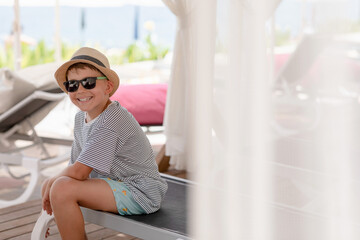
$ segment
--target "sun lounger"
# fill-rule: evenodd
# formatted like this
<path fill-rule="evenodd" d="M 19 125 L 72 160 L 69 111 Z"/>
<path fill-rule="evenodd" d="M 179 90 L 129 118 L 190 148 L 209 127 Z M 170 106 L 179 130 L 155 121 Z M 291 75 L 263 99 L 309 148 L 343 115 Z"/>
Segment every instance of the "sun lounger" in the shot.
<path fill-rule="evenodd" d="M 0 200 L 0 207 L 4 207 L 17 204 L 22 203 L 28 200 L 34 191 L 40 176 L 40 171 L 44 168 L 57 164 L 68 159 L 69 153 L 60 156 L 52 157 L 47 150 L 45 143 L 49 143 L 69 145 L 71 141 L 52 139 L 39 137 L 34 127 L 38 123 L 67 95 L 58 91 L 61 89 L 54 89 L 47 91 L 35 91 L 31 94 L 4 112 L 0 116 L 0 163 L 5 170 L 14 178 L 21 178 L 30 175 L 30 181 L 24 192 L 17 198 L 13 200 Z M 22 151 L 35 146 L 40 147 L 43 157 L 36 158 L 25 156 Z M 11 170 L 11 166 L 22 166 L 28 170 L 30 173 L 22 176 L 15 176 Z M 22 140 L 28 144 L 19 147 L 16 143 L 17 140 Z"/>
<path fill-rule="evenodd" d="M 296 84 L 300 82 L 301 80 L 308 72 L 321 54 L 332 42 L 331 38 L 326 36 L 309 35 L 304 37 L 295 50 L 291 55 L 284 65 L 283 65 L 276 78 L 275 84 L 287 85 Z"/>
<path fill-rule="evenodd" d="M 282 123 L 281 119 L 274 120 L 271 124 L 278 133 L 283 136 L 288 136 L 293 135 L 305 130 L 311 130 L 318 126 L 320 119 L 320 113 L 319 106 L 315 100 L 316 94 L 314 91 L 322 76 L 316 77 L 312 76 L 324 57 L 324 53 L 333 42 L 331 38 L 327 36 L 315 35 L 305 35 L 293 53 L 289 56 L 287 60 L 280 69 L 278 74 L 275 78 L 274 85 L 275 92 L 273 100 L 275 115 L 282 116 L 287 115 L 292 117 L 293 122 L 288 126 Z M 303 114 L 301 119 L 298 116 L 299 114 Z"/>
<path fill-rule="evenodd" d="M 121 216 L 116 214 L 105 212 L 92 210 L 87 208 L 81 208 L 85 222 L 88 222 L 103 226 L 107 228 L 137 237 L 142 239 L 151 240 L 189 240 L 190 238 L 187 229 L 187 193 L 192 185 L 193 184 L 189 181 L 163 174 L 162 177 L 168 182 L 168 189 L 160 210 L 152 214 L 147 215 L 125 216 Z M 36 223 L 31 236 L 31 240 L 44 240 L 46 231 L 54 217 L 49 215 L 43 210 L 40 216 Z"/>

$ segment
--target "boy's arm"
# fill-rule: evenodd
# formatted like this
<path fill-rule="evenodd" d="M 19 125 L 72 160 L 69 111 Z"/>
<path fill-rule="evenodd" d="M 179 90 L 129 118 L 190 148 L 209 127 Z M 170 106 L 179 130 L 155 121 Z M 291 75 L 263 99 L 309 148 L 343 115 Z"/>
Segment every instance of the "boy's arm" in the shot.
<path fill-rule="evenodd" d="M 74 164 L 67 166 L 64 170 L 54 177 L 55 179 L 61 176 L 67 176 L 77 180 L 86 180 L 93 169 L 93 168 L 90 167 L 77 161 Z"/>

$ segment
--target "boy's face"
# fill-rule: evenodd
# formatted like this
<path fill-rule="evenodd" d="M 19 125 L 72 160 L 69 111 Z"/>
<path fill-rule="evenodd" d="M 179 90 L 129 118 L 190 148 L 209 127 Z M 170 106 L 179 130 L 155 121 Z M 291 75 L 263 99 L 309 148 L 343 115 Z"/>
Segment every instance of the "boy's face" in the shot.
<path fill-rule="evenodd" d="M 87 120 L 91 120 L 95 118 L 105 109 L 106 105 L 109 100 L 109 95 L 113 88 L 112 82 L 105 79 L 106 80 L 96 80 L 96 84 L 95 88 L 91 89 L 85 89 L 80 83 L 78 90 L 74 92 L 69 92 L 68 94 L 72 102 L 82 111 L 87 112 L 88 118 Z M 67 79 L 70 80 L 81 80 L 88 77 L 102 77 L 101 73 L 96 71 L 89 68 L 81 68 L 79 69 L 73 69 L 68 72 Z"/>

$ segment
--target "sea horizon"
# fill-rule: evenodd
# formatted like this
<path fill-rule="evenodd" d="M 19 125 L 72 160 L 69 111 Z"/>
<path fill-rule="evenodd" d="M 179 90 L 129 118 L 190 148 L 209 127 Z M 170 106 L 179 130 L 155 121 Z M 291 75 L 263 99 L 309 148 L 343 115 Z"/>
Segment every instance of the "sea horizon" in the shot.
<path fill-rule="evenodd" d="M 106 48 L 125 48 L 135 41 L 143 41 L 150 33 L 154 42 L 165 47 L 172 47 L 176 29 L 176 18 L 168 8 L 156 6 L 144 6 L 127 5 L 118 7 L 98 7 L 60 6 L 60 37 L 65 44 L 72 45 L 99 45 Z M 55 27 L 55 8 L 47 6 L 25 6 L 20 8 L 21 33 L 29 40 L 33 40 L 36 42 L 43 40 L 49 46 L 54 45 Z M 0 6 L 0 20 L 2 23 L 0 26 L 0 40 L 3 44 L 5 40 L 12 32 L 13 8 L 8 6 Z M 153 30 L 146 29 L 145 25 L 152 26 Z"/>

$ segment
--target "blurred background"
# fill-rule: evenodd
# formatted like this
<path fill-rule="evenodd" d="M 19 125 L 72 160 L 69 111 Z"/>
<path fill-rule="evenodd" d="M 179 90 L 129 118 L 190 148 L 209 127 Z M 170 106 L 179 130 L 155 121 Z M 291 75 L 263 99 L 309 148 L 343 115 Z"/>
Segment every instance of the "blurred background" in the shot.
<path fill-rule="evenodd" d="M 36 76 L 33 71 L 44 74 L 51 80 L 57 65 L 69 58 L 79 46 L 96 47 L 109 56 L 112 67 L 119 75 L 122 84 L 168 84 L 164 122 L 159 135 L 161 144 L 166 144 L 166 155 L 171 156 L 170 166 L 178 170 L 186 170 L 188 178 L 206 187 L 190 194 L 191 205 L 194 213 L 189 224 L 192 234 L 198 239 L 259 239 L 270 240 L 339 239 L 354 240 L 360 238 L 360 187 L 359 141 L 360 103 L 360 0 L 255 0 L 249 1 L 217 0 L 79 1 L 57 0 L 48 1 L 22 0 L 0 0 L 0 68 L 9 69 L 24 77 Z M 36 126 L 39 132 L 54 136 L 71 137 L 73 116 L 75 111 L 68 102 L 64 101 Z"/>

